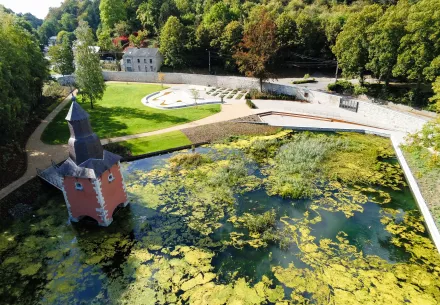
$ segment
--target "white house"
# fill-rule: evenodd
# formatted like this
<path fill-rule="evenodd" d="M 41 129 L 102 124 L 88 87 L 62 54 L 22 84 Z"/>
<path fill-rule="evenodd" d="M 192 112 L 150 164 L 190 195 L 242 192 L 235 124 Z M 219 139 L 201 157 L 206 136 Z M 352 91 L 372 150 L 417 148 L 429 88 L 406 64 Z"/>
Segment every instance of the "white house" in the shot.
<path fill-rule="evenodd" d="M 157 72 L 160 68 L 163 61 L 163 58 L 158 48 L 142 48 L 130 47 L 126 49 L 126 50 L 121 61 L 121 66 L 123 71 L 132 72 Z"/>

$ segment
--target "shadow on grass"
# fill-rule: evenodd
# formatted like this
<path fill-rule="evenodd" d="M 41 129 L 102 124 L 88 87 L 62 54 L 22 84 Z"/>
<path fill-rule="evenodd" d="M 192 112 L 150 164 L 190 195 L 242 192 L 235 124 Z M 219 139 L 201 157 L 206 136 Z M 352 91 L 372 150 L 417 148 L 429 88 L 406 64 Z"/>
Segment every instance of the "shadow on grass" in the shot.
<path fill-rule="evenodd" d="M 172 110 L 140 109 L 118 106 L 109 108 L 95 105 L 93 110 L 86 109 L 90 114 L 92 126 L 94 130 L 102 140 L 109 137 L 121 136 L 156 130 L 186 123 L 209 116 L 218 112 L 215 108 L 191 108 L 191 112 L 186 109 Z M 65 144 L 69 138 L 69 130 L 65 118 L 70 106 L 65 107 L 47 127 L 42 136 L 42 141 L 48 144 Z M 132 121 L 133 125 L 127 123 Z M 199 112 L 198 116 L 195 112 Z"/>

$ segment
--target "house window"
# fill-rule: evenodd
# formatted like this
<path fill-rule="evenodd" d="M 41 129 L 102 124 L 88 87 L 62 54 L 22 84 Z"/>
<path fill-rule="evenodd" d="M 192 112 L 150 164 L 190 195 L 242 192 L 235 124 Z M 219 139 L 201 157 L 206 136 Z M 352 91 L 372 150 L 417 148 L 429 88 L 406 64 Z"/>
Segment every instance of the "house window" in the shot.
<path fill-rule="evenodd" d="M 111 182 L 114 180 L 115 180 L 115 179 L 112 173 L 110 173 L 108 177 L 108 181 Z"/>
<path fill-rule="evenodd" d="M 153 66 L 150 66 L 150 71 L 154 71 L 153 68 Z"/>
<path fill-rule="evenodd" d="M 146 59 L 144 59 L 144 63 L 147 63 Z"/>
<path fill-rule="evenodd" d="M 154 63 L 153 62 L 151 58 L 150 60 L 150 64 Z"/>
<path fill-rule="evenodd" d="M 137 59 L 137 62 L 140 63 L 140 59 Z"/>
<path fill-rule="evenodd" d="M 128 59 L 126 60 L 127 64 L 131 64 L 131 59 Z"/>
<path fill-rule="evenodd" d="M 138 69 L 139 73 L 141 70 L 141 66 L 139 64 Z"/>
<path fill-rule="evenodd" d="M 126 67 L 126 68 L 128 72 L 132 72 L 132 67 Z"/>
<path fill-rule="evenodd" d="M 81 191 L 83 190 L 83 187 L 81 183 L 77 182 L 75 182 L 75 189 Z"/>
<path fill-rule="evenodd" d="M 148 72 L 148 69 L 146 65 L 145 66 L 145 72 Z"/>

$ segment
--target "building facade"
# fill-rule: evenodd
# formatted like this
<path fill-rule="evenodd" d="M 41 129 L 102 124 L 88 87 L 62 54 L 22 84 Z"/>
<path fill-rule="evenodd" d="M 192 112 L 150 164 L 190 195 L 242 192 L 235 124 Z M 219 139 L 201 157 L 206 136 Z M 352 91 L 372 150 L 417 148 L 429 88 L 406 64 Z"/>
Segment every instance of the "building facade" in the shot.
<path fill-rule="evenodd" d="M 108 151 L 104 150 L 98 137 L 92 130 L 88 113 L 82 109 L 74 99 L 66 118 L 70 129 L 69 150 L 69 158 L 61 165 L 56 169 L 61 181 L 60 186 L 64 196 L 70 220 L 76 222 L 87 216 L 94 219 L 102 226 L 107 226 L 111 224 L 113 220 L 112 216 L 117 207 L 125 207 L 128 203 L 128 198 L 122 173 L 120 166 L 120 161 L 121 157 Z"/>
<path fill-rule="evenodd" d="M 163 61 L 163 58 L 158 48 L 139 48 L 131 47 L 126 49 L 122 58 L 121 63 L 122 70 L 128 72 L 155 72 L 159 71 Z"/>

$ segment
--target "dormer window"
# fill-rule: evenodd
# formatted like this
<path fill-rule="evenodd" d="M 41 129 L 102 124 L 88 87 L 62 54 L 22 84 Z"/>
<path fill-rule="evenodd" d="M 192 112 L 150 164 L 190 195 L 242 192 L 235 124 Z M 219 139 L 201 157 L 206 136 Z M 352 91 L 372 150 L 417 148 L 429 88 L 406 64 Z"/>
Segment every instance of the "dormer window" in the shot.
<path fill-rule="evenodd" d="M 114 180 L 115 180 L 115 178 L 111 172 L 108 177 L 108 181 L 111 182 Z"/>
<path fill-rule="evenodd" d="M 83 185 L 81 183 L 77 182 L 75 184 L 75 189 L 79 191 L 82 191 L 83 189 Z"/>

